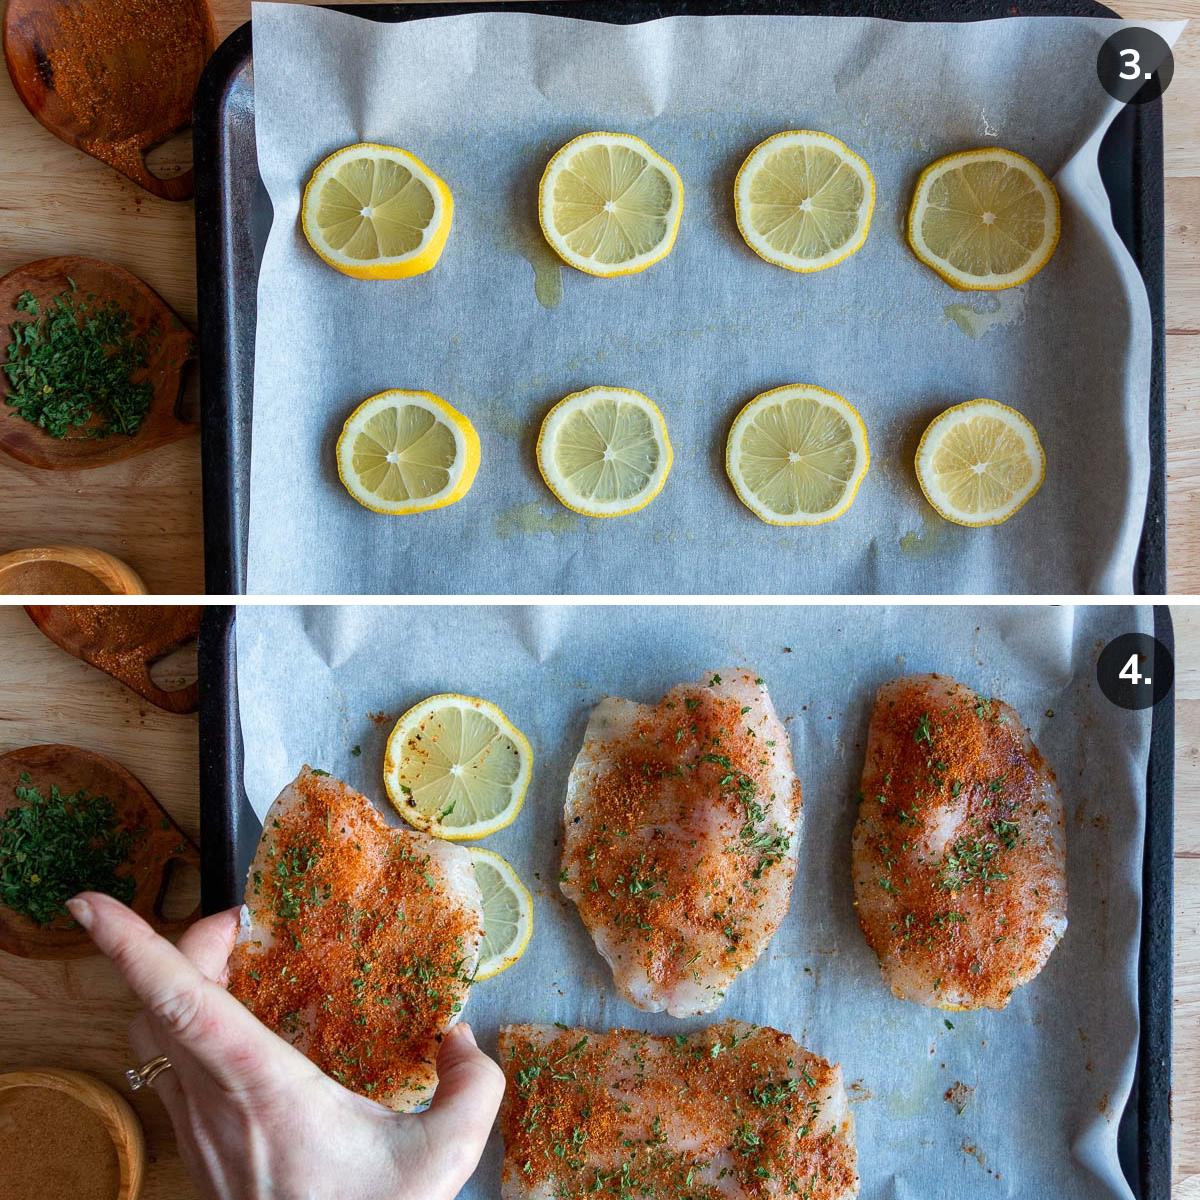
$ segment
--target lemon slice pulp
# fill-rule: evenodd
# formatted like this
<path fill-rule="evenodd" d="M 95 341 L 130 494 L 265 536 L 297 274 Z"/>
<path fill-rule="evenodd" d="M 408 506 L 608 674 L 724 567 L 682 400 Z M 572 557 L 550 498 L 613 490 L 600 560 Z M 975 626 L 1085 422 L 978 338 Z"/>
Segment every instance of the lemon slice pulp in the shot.
<path fill-rule="evenodd" d="M 870 463 L 866 428 L 858 411 L 841 396 L 811 385 L 797 384 L 777 388 L 757 396 L 740 411 L 731 427 L 726 450 L 726 470 L 740 500 L 765 522 L 780 525 L 813 525 L 832 521 L 849 509 Z"/>
<path fill-rule="evenodd" d="M 676 168 L 641 139 L 629 134 L 595 132 L 581 135 L 565 145 L 550 159 L 539 185 L 539 220 L 544 235 L 555 252 L 569 265 L 592 275 L 611 277 L 639 272 L 667 257 L 674 244 L 683 210 L 683 185 Z"/>
<path fill-rule="evenodd" d="M 1035 164 L 1020 154 L 1001 148 L 982 148 L 951 154 L 926 167 L 918 180 L 908 218 L 908 241 L 918 258 L 959 290 L 998 290 L 1023 284 L 1039 272 L 1053 256 L 1060 234 L 1060 206 L 1055 186 Z"/>
<path fill-rule="evenodd" d="M 480 463 L 480 445 L 477 433 L 468 418 L 439 397 L 427 392 L 390 390 L 366 399 L 347 418 L 335 449 L 340 479 L 353 498 L 372 511 L 395 515 L 405 515 L 437 509 L 457 502 L 470 490 Z"/>
<path fill-rule="evenodd" d="M 537 462 L 544 481 L 559 500 L 571 510 L 593 517 L 612 517 L 632 513 L 645 507 L 661 492 L 672 465 L 673 452 L 662 413 L 649 397 L 627 388 L 595 387 L 567 396 L 553 407 L 543 422 L 537 445 Z"/>
<path fill-rule="evenodd" d="M 1002 523 L 1016 513 L 1039 489 L 1045 476 L 1045 456 L 1035 428 L 1020 412 L 990 399 L 977 399 L 952 407 L 936 417 L 923 434 L 916 454 L 916 473 L 924 496 L 942 517 L 959 525 L 982 526 Z"/>
<path fill-rule="evenodd" d="M 521 809 L 532 772 L 533 753 L 528 740 L 496 705 L 482 699 L 452 693 L 429 697 L 403 714 L 388 737 L 383 776 L 388 797 L 403 818 L 418 829 L 451 840 L 474 840 L 509 826 Z"/>
<path fill-rule="evenodd" d="M 471 847 L 468 852 L 471 856 L 483 900 L 484 932 L 475 979 L 482 980 L 492 978 L 515 964 L 523 955 L 531 939 L 533 927 L 533 898 L 509 862 L 500 855 L 478 847 Z"/>
<path fill-rule="evenodd" d="M 301 209 L 302 229 L 311 247 L 326 263 L 345 274 L 360 279 L 394 279 L 411 277 L 429 271 L 437 262 L 446 243 L 452 223 L 453 201 L 449 187 L 414 155 L 400 148 L 361 142 L 334 152 L 317 167 L 304 191 Z"/>
<path fill-rule="evenodd" d="M 734 186 L 735 212 L 739 230 L 749 246 L 764 260 L 796 272 L 813 272 L 829 268 L 853 255 L 864 244 L 869 230 L 875 195 L 874 178 L 866 162 L 836 137 L 815 131 L 796 130 L 777 133 L 754 148 L 739 170 Z"/>

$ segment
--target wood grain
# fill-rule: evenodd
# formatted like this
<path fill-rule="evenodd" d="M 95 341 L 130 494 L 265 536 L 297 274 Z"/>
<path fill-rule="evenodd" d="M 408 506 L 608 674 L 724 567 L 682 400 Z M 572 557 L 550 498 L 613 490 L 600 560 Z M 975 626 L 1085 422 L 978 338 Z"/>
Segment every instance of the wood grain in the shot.
<path fill-rule="evenodd" d="M 153 677 L 153 666 L 184 645 L 197 646 L 203 609 L 201 605 L 88 605 L 29 605 L 26 612 L 41 632 L 67 652 L 116 678 L 140 696 L 170 713 L 192 713 L 199 708 L 199 687 L 197 681 L 176 689 L 164 689 Z"/>
<path fill-rule="evenodd" d="M 192 205 L 156 200 L 107 167 L 60 142 L 37 124 L 5 79 L 0 84 L 0 218 L 0 273 L 47 255 L 71 252 L 106 258 L 138 274 L 187 320 L 194 320 L 196 309 Z M 124 559 L 157 593 L 197 593 L 203 586 L 199 446 L 192 442 L 166 447 L 142 460 L 94 470 L 85 479 L 47 480 L 16 464 L 0 463 L 0 511 L 5 514 L 0 550 L 58 542 L 86 542 Z M 1165 96 L 1168 249 L 1167 308 L 1169 370 L 1168 471 L 1169 586 L 1172 593 L 1200 593 L 1200 316 L 1200 0 L 1113 0 L 1114 6 L 1130 19 L 1187 18 L 1193 22 L 1176 49 L 1176 77 Z M 211 0 L 220 38 L 249 18 L 249 0 Z"/>

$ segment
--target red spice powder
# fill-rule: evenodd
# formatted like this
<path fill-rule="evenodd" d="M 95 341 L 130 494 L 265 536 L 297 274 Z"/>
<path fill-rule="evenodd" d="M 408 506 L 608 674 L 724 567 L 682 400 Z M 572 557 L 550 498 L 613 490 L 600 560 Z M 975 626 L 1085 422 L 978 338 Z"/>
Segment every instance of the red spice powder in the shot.
<path fill-rule="evenodd" d="M 190 111 L 191 98 L 213 44 L 213 28 L 203 5 L 185 0 L 75 0 L 54 10 L 55 30 L 45 38 L 48 46 L 47 86 L 52 88 L 79 128 L 85 148 L 112 147 L 114 151 L 101 157 L 137 159 L 139 134 L 159 128 L 164 112 Z"/>

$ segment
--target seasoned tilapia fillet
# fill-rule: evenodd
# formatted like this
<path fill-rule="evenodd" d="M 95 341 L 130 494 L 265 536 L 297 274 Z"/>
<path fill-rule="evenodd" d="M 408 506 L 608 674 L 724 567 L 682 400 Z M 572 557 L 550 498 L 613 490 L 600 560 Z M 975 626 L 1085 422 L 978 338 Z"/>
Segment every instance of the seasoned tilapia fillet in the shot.
<path fill-rule="evenodd" d="M 239 935 L 230 962 L 229 989 L 258 1017 L 345 1086 L 399 1111 L 426 1103 L 437 1084 L 435 1062 L 441 1037 L 461 1016 L 482 939 L 482 898 L 467 851 L 417 832 L 390 828 L 369 800 L 338 781 L 305 767 L 273 803 L 249 874 Z"/>
<path fill-rule="evenodd" d="M 500 1119 L 505 1146 L 501 1200 L 557 1200 L 562 1197 L 706 1200 L 776 1197 L 841 1200 L 858 1194 L 853 1125 L 839 1067 L 808 1051 L 783 1032 L 738 1022 L 723 1022 L 689 1036 L 653 1037 L 628 1028 L 600 1033 L 542 1025 L 513 1025 L 500 1031 L 500 1057 L 508 1082 Z"/>
<path fill-rule="evenodd" d="M 884 977 L 897 997 L 944 1008 L 1005 1008 L 1015 988 L 1037 976 L 1067 925 L 1064 813 L 1057 782 L 1013 708 L 944 676 L 926 675 L 896 679 L 879 689 L 871 722 L 851 857 L 856 901 L 862 930 L 879 957 Z"/>
<path fill-rule="evenodd" d="M 757 959 L 787 912 L 795 868 L 802 790 L 794 772 L 789 739 L 761 679 L 743 669 L 713 673 L 702 683 L 678 685 L 656 707 L 610 697 L 596 705 L 569 778 L 565 807 L 562 890 L 576 905 L 621 994 L 637 1007 L 681 1017 L 710 1012 L 720 1003 L 730 982 Z"/>

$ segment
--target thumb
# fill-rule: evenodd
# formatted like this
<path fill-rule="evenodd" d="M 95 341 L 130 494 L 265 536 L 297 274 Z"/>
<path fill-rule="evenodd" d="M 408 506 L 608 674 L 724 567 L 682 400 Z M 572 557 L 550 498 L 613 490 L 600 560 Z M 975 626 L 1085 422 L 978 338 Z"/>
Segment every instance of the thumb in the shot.
<path fill-rule="evenodd" d="M 494 1122 L 505 1087 L 505 1077 L 499 1066 L 479 1049 L 469 1025 L 460 1022 L 450 1030 L 442 1044 L 437 1061 L 439 1081 L 431 1106 L 420 1118 L 430 1139 L 445 1139 L 458 1142 L 478 1159 Z"/>

